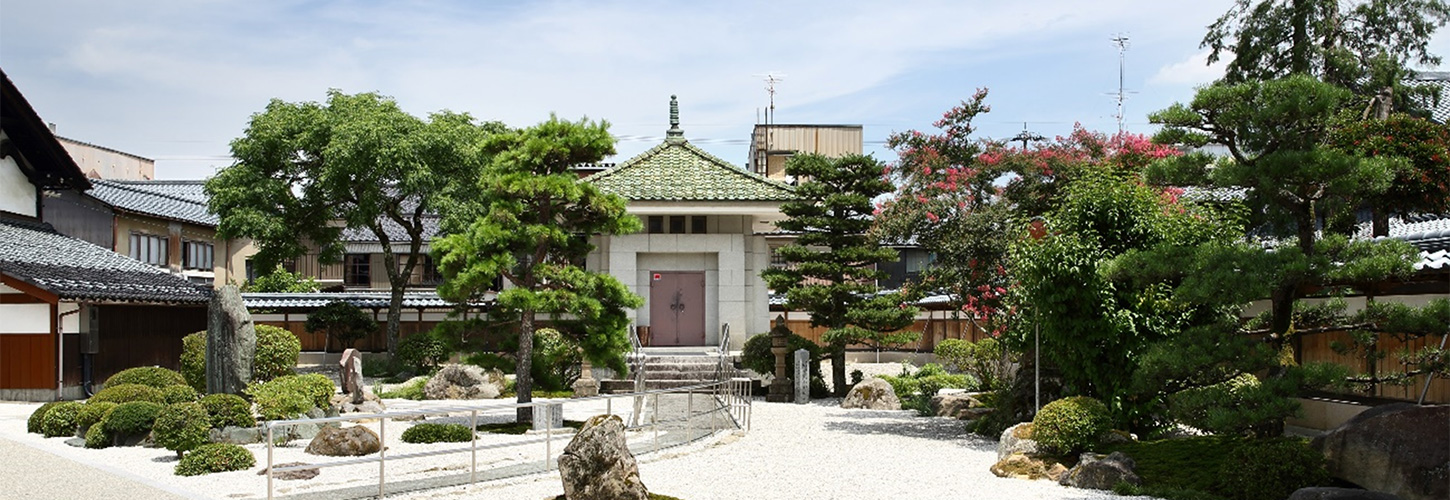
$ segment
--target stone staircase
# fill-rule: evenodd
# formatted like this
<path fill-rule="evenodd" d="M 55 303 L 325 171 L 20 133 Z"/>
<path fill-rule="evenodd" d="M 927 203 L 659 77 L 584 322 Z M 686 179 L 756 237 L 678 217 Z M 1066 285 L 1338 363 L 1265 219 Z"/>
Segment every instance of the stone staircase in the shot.
<path fill-rule="evenodd" d="M 647 347 L 642 350 L 644 356 L 645 390 L 676 388 L 715 381 L 717 376 L 717 367 L 719 362 L 718 349 L 711 347 Z M 634 392 L 633 374 L 624 379 L 602 380 L 600 389 L 602 393 L 625 393 Z M 640 356 L 631 353 L 627 359 L 631 371 L 640 370 Z"/>

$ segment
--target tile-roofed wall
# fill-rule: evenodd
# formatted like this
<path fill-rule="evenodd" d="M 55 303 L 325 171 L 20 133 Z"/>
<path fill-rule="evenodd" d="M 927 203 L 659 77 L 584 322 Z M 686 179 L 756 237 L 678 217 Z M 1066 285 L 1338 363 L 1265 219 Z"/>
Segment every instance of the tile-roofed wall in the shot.
<path fill-rule="evenodd" d="M 204 195 L 197 186 L 189 184 L 180 184 L 169 181 L 116 181 L 97 179 L 92 181 L 94 187 L 86 193 L 122 210 L 174 220 L 208 226 L 217 226 L 219 218 L 208 211 Z"/>
<path fill-rule="evenodd" d="M 205 303 L 210 297 L 210 289 L 190 282 L 183 278 L 87 242 L 59 234 L 48 224 L 0 218 L 0 271 L 54 293 L 63 299 L 80 300 L 161 303 Z"/>

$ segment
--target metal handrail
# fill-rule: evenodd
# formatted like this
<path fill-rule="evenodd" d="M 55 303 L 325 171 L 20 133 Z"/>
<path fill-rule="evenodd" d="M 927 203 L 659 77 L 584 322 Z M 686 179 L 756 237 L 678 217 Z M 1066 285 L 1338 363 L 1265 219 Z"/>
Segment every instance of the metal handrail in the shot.
<path fill-rule="evenodd" d="M 277 466 L 274 461 L 275 429 L 304 424 L 321 424 L 376 419 L 379 423 L 379 440 L 386 445 L 388 419 L 466 412 L 470 413 L 470 429 L 477 430 L 479 412 L 503 412 L 510 409 L 543 407 L 545 421 L 552 422 L 554 411 L 560 411 L 564 404 L 606 401 L 606 413 L 612 414 L 613 399 L 631 397 L 638 401 L 652 396 L 655 407 L 651 413 L 649 423 L 654 435 L 652 451 L 660 450 L 659 424 L 685 421 L 688 434 L 685 441 L 670 446 L 691 442 L 699 438 L 692 437 L 694 429 L 692 419 L 698 416 L 713 415 L 724 412 L 737 429 L 748 431 L 751 412 L 749 379 L 738 378 L 727 381 L 716 381 L 675 388 L 650 390 L 629 394 L 611 394 L 565 400 L 540 400 L 523 403 L 511 402 L 444 406 L 365 414 L 359 413 L 314 419 L 292 419 L 265 421 L 260 426 L 265 429 L 267 442 L 267 498 L 272 500 L 274 492 L 273 482 L 275 473 L 312 468 L 334 467 L 375 462 L 379 464 L 378 498 L 386 493 L 386 462 L 390 459 L 396 460 L 468 452 L 473 454 L 470 464 L 469 483 L 477 482 L 477 451 L 534 444 L 541 441 L 545 443 L 545 472 L 552 469 L 554 427 L 545 428 L 544 437 L 506 443 L 479 445 L 476 433 L 469 447 L 391 455 L 386 454 L 386 446 L 374 457 L 353 458 L 328 462 L 293 466 Z M 663 394 L 686 394 L 688 407 L 683 418 L 659 418 L 659 396 Z M 696 412 L 693 404 L 695 392 L 714 392 L 717 407 Z M 628 425 L 625 430 L 641 430 L 645 425 Z M 635 410 L 635 418 L 642 412 L 638 405 Z"/>
<path fill-rule="evenodd" d="M 733 366 L 730 361 L 730 329 L 728 323 L 722 323 L 718 351 L 717 353 L 719 357 L 716 372 L 716 381 L 724 381 L 733 377 Z"/>

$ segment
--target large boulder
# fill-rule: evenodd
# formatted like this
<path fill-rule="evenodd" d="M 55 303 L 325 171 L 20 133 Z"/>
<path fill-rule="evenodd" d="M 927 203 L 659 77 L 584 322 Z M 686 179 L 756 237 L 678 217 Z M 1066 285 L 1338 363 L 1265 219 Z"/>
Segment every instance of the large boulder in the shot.
<path fill-rule="evenodd" d="M 1394 494 L 1406 500 L 1450 499 L 1450 406 L 1418 406 L 1406 403 L 1381 406 L 1364 412 L 1312 442 L 1312 446 L 1324 453 L 1329 474 L 1370 490 Z"/>
<path fill-rule="evenodd" d="M 1286 500 L 1402 500 L 1398 497 L 1391 494 L 1360 489 L 1329 487 L 1309 487 L 1297 490 Z"/>
<path fill-rule="evenodd" d="M 624 424 L 617 415 L 597 415 L 587 420 L 567 446 L 558 460 L 558 464 L 566 499 L 571 500 L 647 500 L 650 494 L 640 480 L 637 462 L 626 446 Z"/>
<path fill-rule="evenodd" d="M 218 288 L 209 302 L 205 373 L 207 393 L 218 393 L 241 394 L 251 380 L 256 348 L 256 334 L 252 319 L 244 304 L 237 285 L 228 284 Z"/>
<path fill-rule="evenodd" d="M 1064 465 L 1049 457 L 1031 456 L 1020 453 L 1014 453 L 1000 460 L 989 468 L 995 476 L 1014 479 L 1037 480 L 1045 479 L 1057 481 L 1069 471 Z"/>
<path fill-rule="evenodd" d="M 321 428 L 305 449 L 306 453 L 325 456 L 363 456 L 381 451 L 382 445 L 378 434 L 365 427 L 358 426 L 344 428 L 332 427 L 325 427 Z"/>
<path fill-rule="evenodd" d="M 1059 483 L 1066 486 L 1089 489 L 1110 490 L 1118 483 L 1125 482 L 1135 485 L 1141 485 L 1141 479 L 1135 472 L 1135 462 L 1128 456 L 1120 452 L 1114 452 L 1108 455 L 1102 455 L 1090 453 L 1083 453 L 1080 457 L 1078 464 L 1059 479 Z"/>
<path fill-rule="evenodd" d="M 1039 444 L 1031 438 L 1032 434 L 1032 425 L 1029 421 L 1012 426 L 1002 432 L 997 449 L 999 461 L 1013 454 L 1035 455 L 1039 453 Z"/>
<path fill-rule="evenodd" d="M 901 410 L 901 404 L 891 385 L 883 379 L 877 378 L 871 378 L 861 382 L 852 388 L 841 404 L 842 409 Z"/>
<path fill-rule="evenodd" d="M 486 372 L 480 367 L 468 365 L 447 365 L 429 379 L 424 388 L 425 396 L 429 399 L 496 399 L 503 391 L 505 384 L 504 376 L 500 371 L 494 370 Z"/>
<path fill-rule="evenodd" d="M 983 406 L 981 402 L 971 395 L 964 393 L 947 393 L 936 395 L 932 397 L 930 404 L 935 416 L 962 419 L 980 418 L 983 411 L 991 411 L 990 409 L 980 410 Z"/>

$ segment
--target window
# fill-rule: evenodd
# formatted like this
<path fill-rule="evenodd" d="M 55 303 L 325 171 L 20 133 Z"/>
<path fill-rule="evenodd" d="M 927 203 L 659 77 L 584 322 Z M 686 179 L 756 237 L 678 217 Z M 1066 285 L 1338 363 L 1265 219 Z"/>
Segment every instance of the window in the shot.
<path fill-rule="evenodd" d="M 690 221 L 691 229 L 691 233 L 699 234 L 703 234 L 707 232 L 707 220 L 706 216 L 691 216 Z"/>
<path fill-rule="evenodd" d="M 214 250 L 214 246 L 209 243 L 198 241 L 189 241 L 183 240 L 182 247 L 183 268 L 188 269 L 211 270 L 214 266 L 213 254 Z"/>
<path fill-rule="evenodd" d="M 257 278 L 256 269 L 253 259 L 247 258 L 244 263 L 245 269 L 245 277 L 247 282 L 253 281 Z"/>
<path fill-rule="evenodd" d="M 648 223 L 647 232 L 650 234 L 660 234 L 664 233 L 664 216 L 648 216 Z"/>
<path fill-rule="evenodd" d="M 769 251 L 770 263 L 770 267 L 775 268 L 788 268 L 789 264 L 784 257 L 780 255 L 778 251 L 780 247 L 771 247 Z"/>
<path fill-rule="evenodd" d="M 418 278 L 411 280 L 411 284 L 426 285 L 435 285 L 441 283 L 443 280 L 442 276 L 435 263 L 429 255 L 420 255 L 413 274 Z M 396 257 L 400 274 L 406 266 L 408 256 L 400 255 Z"/>
<path fill-rule="evenodd" d="M 370 254 L 346 254 L 344 260 L 344 284 L 350 286 L 370 286 L 371 282 L 370 277 Z"/>
<path fill-rule="evenodd" d="M 686 216 L 669 216 L 669 234 L 682 234 L 686 232 Z"/>
<path fill-rule="evenodd" d="M 138 233 L 131 233 L 130 238 L 130 257 L 145 263 L 160 266 L 167 266 L 168 238 Z"/>

